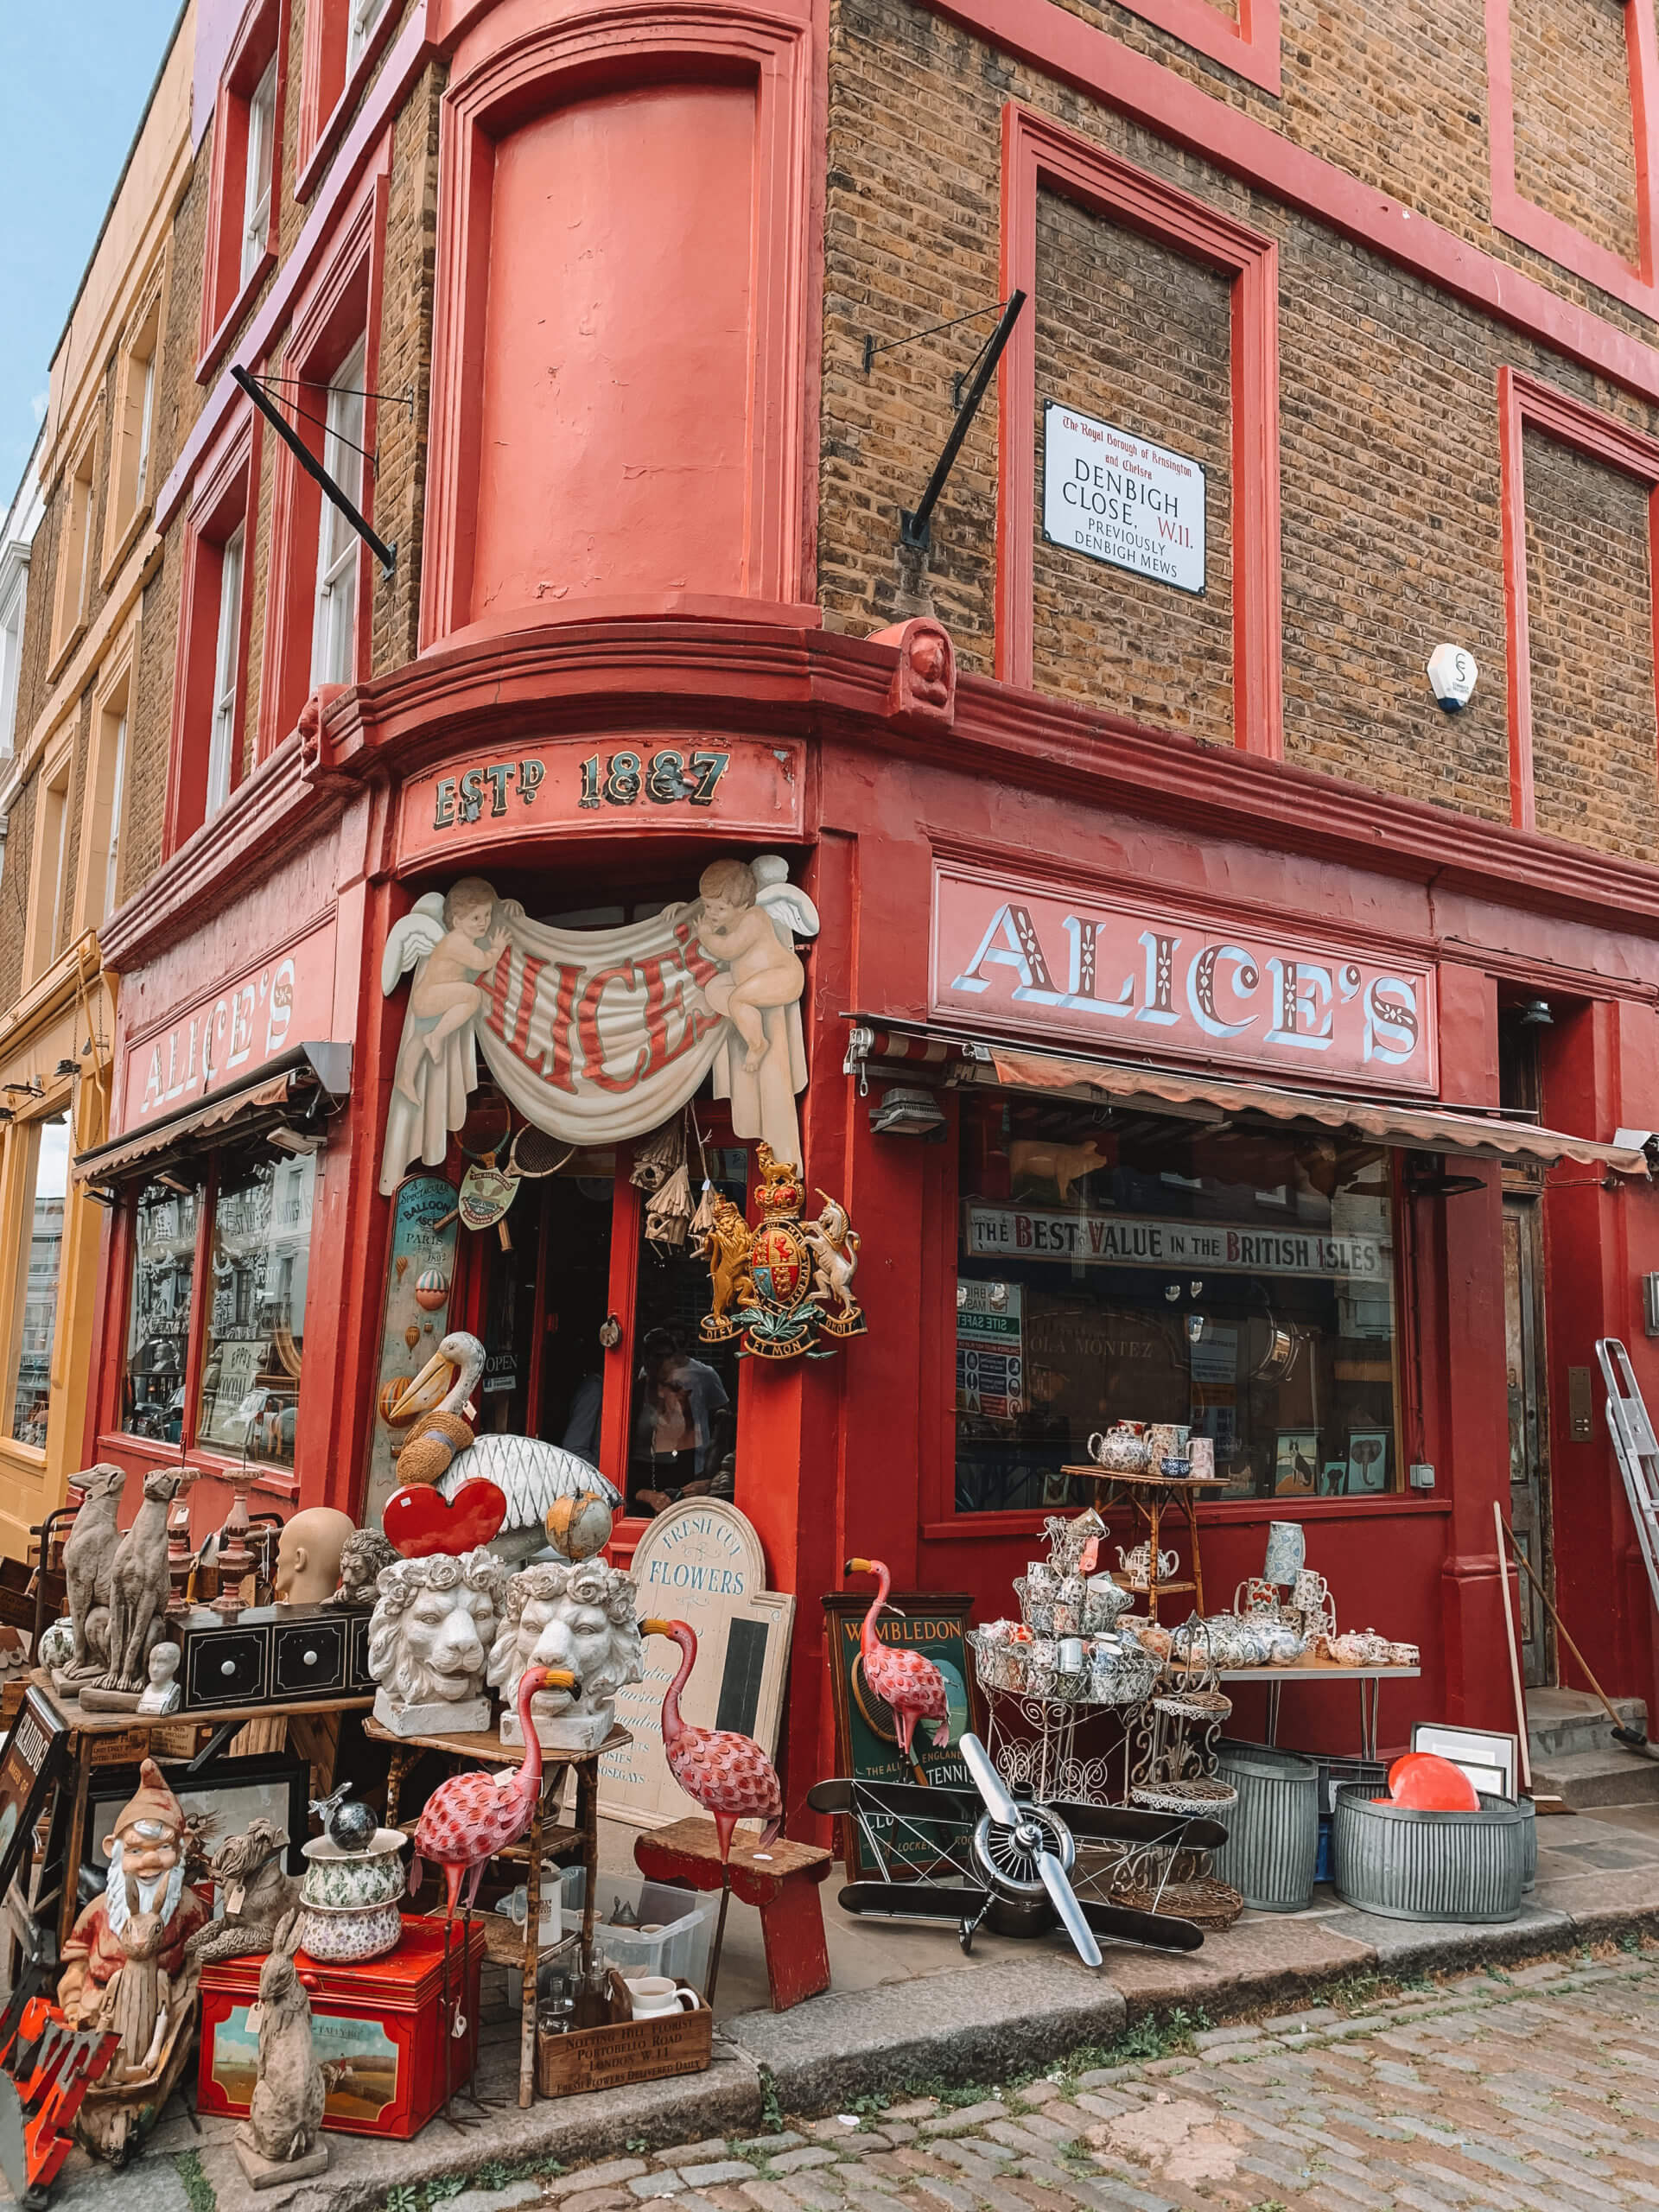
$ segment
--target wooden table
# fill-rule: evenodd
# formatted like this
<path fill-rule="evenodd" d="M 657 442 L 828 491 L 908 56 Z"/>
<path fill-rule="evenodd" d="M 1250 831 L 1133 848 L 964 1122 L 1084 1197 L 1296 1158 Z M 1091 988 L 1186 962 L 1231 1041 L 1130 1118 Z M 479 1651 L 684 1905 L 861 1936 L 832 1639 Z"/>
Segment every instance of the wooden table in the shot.
<path fill-rule="evenodd" d="M 583 1968 L 591 1962 L 597 1891 L 598 1832 L 597 1764 L 607 1752 L 626 1746 L 632 1740 L 629 1731 L 614 1725 L 602 1745 L 590 1752 L 543 1748 L 544 1780 L 524 1844 L 497 1855 L 526 1860 L 526 1904 L 522 1967 L 519 2106 L 529 2107 L 535 2094 L 537 1986 L 539 1956 L 543 1860 L 552 1852 L 580 1846 L 586 1876 L 581 1942 Z M 426 1751 L 435 1751 L 455 1760 L 505 1766 L 523 1764 L 524 1746 L 503 1744 L 494 1732 L 398 1736 L 372 1718 L 365 1723 L 365 1734 L 392 1747 L 387 1789 L 386 1825 L 395 1827 L 402 1785 L 411 1766 Z M 562 1784 L 565 1770 L 575 1770 L 575 1826 L 570 1828 L 544 1827 L 543 1808 L 547 1778 L 556 1775 Z"/>
<path fill-rule="evenodd" d="M 728 1860 L 732 1891 L 760 1910 L 772 2009 L 782 2011 L 830 1987 L 830 1977 L 820 1891 L 834 1859 L 829 1850 L 779 1837 L 766 1855 L 757 1860 L 755 1839 L 734 1837 Z M 648 1878 L 709 1892 L 722 1888 L 725 1876 L 714 1822 L 705 1816 L 690 1816 L 671 1825 L 640 1833 L 634 1843 L 635 1863 Z"/>
<path fill-rule="evenodd" d="M 1287 1666 L 1218 1669 L 1214 1678 L 1224 1683 L 1263 1683 L 1268 1688 L 1267 1743 L 1276 1745 L 1281 1690 L 1287 1681 L 1321 1682 L 1344 1681 L 1358 1685 L 1361 1696 L 1362 1737 L 1361 1757 L 1374 1761 L 1377 1758 L 1377 1726 L 1381 1682 L 1388 1679 L 1419 1679 L 1421 1669 L 1416 1667 L 1385 1665 L 1346 1667 L 1330 1662 L 1295 1662 Z"/>
<path fill-rule="evenodd" d="M 67 1847 L 59 1909 L 60 1947 L 69 1940 L 77 1916 L 78 1873 L 85 1847 L 87 1799 L 96 1768 L 136 1764 L 152 1752 L 156 1734 L 188 1728 L 210 1731 L 207 1741 L 168 1770 L 170 1781 L 195 1771 L 219 1752 L 230 1738 L 250 1721 L 282 1719 L 291 1724 L 304 1718 L 368 1710 L 373 1700 L 370 1694 L 345 1695 L 295 1704 L 271 1703 L 159 1715 L 82 1712 L 77 1700 L 57 1690 L 46 1669 L 35 1669 L 29 1679 L 50 1700 L 69 1732 L 73 1789 Z"/>
<path fill-rule="evenodd" d="M 1226 1488 L 1230 1478 L 1224 1476 L 1169 1478 L 1161 1474 L 1109 1471 L 1092 1464 L 1062 1467 L 1062 1474 L 1090 1479 L 1096 1484 L 1096 1509 L 1103 1516 L 1121 1499 L 1115 1493 L 1122 1491 L 1136 1513 L 1136 1525 L 1146 1529 L 1149 1548 L 1148 1579 L 1145 1587 L 1130 1582 L 1121 1572 L 1112 1577 L 1119 1586 L 1147 1597 L 1150 1619 L 1157 1621 L 1160 1596 L 1192 1592 L 1198 1613 L 1205 1612 L 1199 1544 L 1194 1505 L 1205 1490 Z M 1191 1580 L 1162 1581 L 1158 1571 L 1163 1514 L 1173 1505 L 1185 1516 L 1187 1529 Z"/>

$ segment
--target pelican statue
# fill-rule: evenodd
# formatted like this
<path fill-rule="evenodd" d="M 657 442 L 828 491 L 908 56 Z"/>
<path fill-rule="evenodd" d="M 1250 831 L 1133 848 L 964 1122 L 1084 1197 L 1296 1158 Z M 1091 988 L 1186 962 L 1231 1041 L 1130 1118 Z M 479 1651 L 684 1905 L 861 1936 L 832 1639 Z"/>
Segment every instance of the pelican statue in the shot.
<path fill-rule="evenodd" d="M 499 1486 L 506 1500 L 505 1519 L 491 1548 L 509 1562 L 520 1563 L 548 1548 L 547 1513 L 557 1500 L 597 1495 L 614 1511 L 624 1503 L 622 1494 L 607 1477 L 578 1455 L 546 1441 L 521 1435 L 488 1433 L 474 1436 L 467 1418 L 474 1409 L 469 1402 L 485 1370 L 486 1353 L 483 1342 L 466 1332 L 452 1332 L 441 1339 L 433 1356 L 389 1407 L 389 1418 L 398 1427 L 411 1426 L 397 1459 L 397 1473 L 404 1484 L 430 1483 L 449 1501 L 467 1481 L 484 1478 Z"/>

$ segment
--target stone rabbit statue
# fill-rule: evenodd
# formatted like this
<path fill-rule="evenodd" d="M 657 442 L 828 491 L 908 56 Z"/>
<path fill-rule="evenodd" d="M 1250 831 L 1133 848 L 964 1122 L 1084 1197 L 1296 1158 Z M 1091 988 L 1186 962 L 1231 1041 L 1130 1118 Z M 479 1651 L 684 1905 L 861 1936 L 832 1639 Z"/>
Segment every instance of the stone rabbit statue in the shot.
<path fill-rule="evenodd" d="M 294 1961 L 304 1919 L 297 1910 L 286 1916 L 278 1928 L 260 1975 L 257 2000 L 250 2012 L 248 2026 L 258 2035 L 257 2074 L 248 2118 L 235 2132 L 235 2148 L 245 2174 L 256 2190 L 326 2171 L 329 2151 L 321 2127 L 330 2076 L 347 2069 L 322 2066 L 314 2053 L 310 2002 Z"/>
<path fill-rule="evenodd" d="M 143 1500 L 134 1521 L 117 1548 L 110 1571 L 109 1665 L 97 1687 L 108 1691 L 140 1694 L 145 1686 L 149 1649 L 164 1634 L 164 1615 L 170 1588 L 167 1536 L 167 1510 L 181 1484 L 178 1471 L 155 1470 L 144 1478 Z"/>
<path fill-rule="evenodd" d="M 95 1680 L 108 1665 L 107 1637 L 111 1568 L 119 1541 L 118 1516 L 126 1470 L 110 1463 L 99 1463 L 82 1477 L 83 1498 L 64 1548 L 63 1561 L 74 1656 L 62 1674 L 66 1683 Z"/>

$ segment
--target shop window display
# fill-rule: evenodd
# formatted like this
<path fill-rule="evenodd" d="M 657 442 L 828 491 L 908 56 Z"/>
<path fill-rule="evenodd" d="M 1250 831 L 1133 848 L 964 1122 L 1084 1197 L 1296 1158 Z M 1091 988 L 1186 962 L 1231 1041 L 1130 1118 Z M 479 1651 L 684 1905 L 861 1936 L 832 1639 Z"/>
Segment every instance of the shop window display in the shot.
<path fill-rule="evenodd" d="M 122 1427 L 129 1433 L 174 1444 L 181 1439 L 201 1193 L 175 1171 L 165 1180 L 144 1187 L 134 1207 L 126 1369 Z"/>
<path fill-rule="evenodd" d="M 249 1459 L 292 1467 L 303 1342 L 307 1281 L 315 1179 L 315 1154 L 290 1158 L 265 1155 L 227 1165 L 217 1192 L 211 1237 L 211 1306 L 207 1318 L 197 1437 L 200 1443 Z"/>
<path fill-rule="evenodd" d="M 53 1349 L 60 1274 L 70 1134 L 66 1116 L 35 1123 L 31 1128 L 31 1187 L 10 1434 L 15 1440 L 42 1450 L 47 1443 Z"/>
<path fill-rule="evenodd" d="M 957 1511 L 1027 1510 L 1088 1502 L 1092 1488 L 1060 1472 L 1088 1461 L 1088 1437 L 1121 1420 L 1178 1422 L 1213 1439 L 1225 1496 L 1311 1499 L 1389 1492 L 1403 1483 L 1397 1402 L 1393 1162 L 1386 1148 L 1342 1135 L 1216 1127 L 1152 1114 L 988 1098 L 964 1101 L 962 1121 L 956 1326 Z"/>

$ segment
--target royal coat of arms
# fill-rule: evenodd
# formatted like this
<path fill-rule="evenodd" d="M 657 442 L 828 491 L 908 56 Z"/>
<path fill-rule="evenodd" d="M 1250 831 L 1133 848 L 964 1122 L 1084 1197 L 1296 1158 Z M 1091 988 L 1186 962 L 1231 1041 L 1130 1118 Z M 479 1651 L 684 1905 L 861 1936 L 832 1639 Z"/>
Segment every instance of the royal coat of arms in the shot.
<path fill-rule="evenodd" d="M 805 1194 L 797 1166 L 776 1159 L 764 1141 L 756 1148 L 762 1184 L 755 1202 L 760 1222 L 753 1229 L 734 1201 L 718 1198 L 702 1249 L 711 1272 L 712 1307 L 701 1324 L 702 1340 L 711 1344 L 741 1338 L 739 1353 L 774 1360 L 830 1357 L 834 1346 L 820 1344 L 819 1338 L 846 1338 L 865 1332 L 864 1317 L 851 1294 L 861 1241 L 842 1206 L 820 1190 L 824 1207 L 815 1221 L 800 1219 Z"/>

